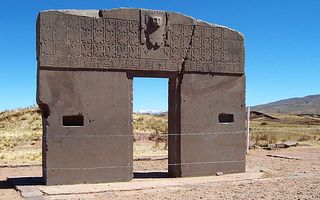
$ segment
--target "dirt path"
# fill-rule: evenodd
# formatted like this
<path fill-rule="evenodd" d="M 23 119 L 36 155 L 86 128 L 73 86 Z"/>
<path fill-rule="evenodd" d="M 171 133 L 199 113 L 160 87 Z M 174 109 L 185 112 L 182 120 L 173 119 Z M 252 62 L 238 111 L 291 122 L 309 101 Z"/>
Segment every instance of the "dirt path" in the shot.
<path fill-rule="evenodd" d="M 0 199 L 7 200 L 14 200 L 23 199 L 13 188 L 13 186 L 7 181 L 7 177 L 22 176 L 41 176 L 41 170 L 40 166 L 36 166 L 32 167 L 28 166 L 29 167 L 3 167 L 3 165 L 0 169 Z"/>
<path fill-rule="evenodd" d="M 259 149 L 251 151 L 247 158 L 247 171 L 260 171 L 264 173 L 262 179 L 257 179 L 238 181 L 210 182 L 208 183 L 204 182 L 193 184 L 192 183 L 178 186 L 153 188 L 144 190 L 120 191 L 107 192 L 92 194 L 47 196 L 46 199 L 142 199 L 320 199 L 320 147 L 298 147 L 293 148 L 268 151 Z M 38 166 L 34 167 L 0 168 L 0 199 L 21 199 L 17 192 L 9 188 L 5 180 L 9 176 L 41 176 L 41 168 Z M 160 160 L 158 161 L 138 161 L 134 163 L 134 170 L 138 171 L 151 170 L 165 170 L 167 166 L 167 160 Z M 267 154 L 284 156 L 297 158 L 297 160 L 269 157 L 268 158 Z"/>
<path fill-rule="evenodd" d="M 118 192 L 106 194 L 96 195 L 94 199 L 103 199 L 107 198 L 118 199 L 201 199 L 244 199 L 242 200 L 253 199 L 320 199 L 320 147 L 299 147 L 269 151 L 259 149 L 251 151 L 247 158 L 247 170 L 261 171 L 265 173 L 263 179 L 235 182 L 228 182 L 191 185 L 181 187 L 161 189 L 155 189 L 143 191 Z M 293 160 L 270 157 L 266 156 L 267 154 L 288 156 L 300 159 L 298 160 Z"/>

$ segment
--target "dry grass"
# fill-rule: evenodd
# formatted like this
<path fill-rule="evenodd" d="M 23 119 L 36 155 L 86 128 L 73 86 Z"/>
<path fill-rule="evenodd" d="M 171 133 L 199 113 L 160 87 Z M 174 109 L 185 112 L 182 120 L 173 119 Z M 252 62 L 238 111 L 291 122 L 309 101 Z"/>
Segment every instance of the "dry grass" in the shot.
<path fill-rule="evenodd" d="M 35 106 L 26 108 L 9 111 L 0 112 L 0 163 L 31 162 L 41 162 L 41 144 L 42 132 L 41 113 Z M 320 145 L 320 116 L 306 116 L 292 115 L 274 114 L 273 117 L 278 119 L 272 119 L 264 117 L 256 118 L 251 120 L 251 140 L 255 143 L 260 145 L 285 141 L 297 141 L 301 143 L 306 143 Z M 159 139 L 159 135 L 166 135 L 168 132 L 168 120 L 166 115 L 133 114 L 133 130 L 135 134 L 149 134 L 151 140 L 159 140 L 158 142 L 138 141 L 134 143 L 134 157 L 145 156 L 162 156 L 167 155 L 167 150 L 165 147 L 165 140 Z"/>
<path fill-rule="evenodd" d="M 158 133 L 167 134 L 168 130 L 168 120 L 167 115 L 159 115 L 141 114 L 133 114 L 133 123 L 132 121 L 133 127 L 133 132 L 136 133 Z"/>
<path fill-rule="evenodd" d="M 160 156 L 166 156 L 168 155 L 168 151 L 165 147 L 165 143 L 160 141 L 159 146 L 156 146 L 154 142 L 143 141 L 139 141 L 134 143 L 133 148 L 134 152 L 133 157 L 136 158 L 141 157 Z"/>
<path fill-rule="evenodd" d="M 265 117 L 253 119 L 251 122 L 251 128 L 250 126 L 251 134 L 251 140 L 258 144 L 263 144 L 274 143 L 278 142 L 291 141 L 306 142 L 315 144 L 320 143 L 320 126 L 320 118 L 316 116 L 306 116 L 277 114 L 271 114 L 278 119 L 270 119 Z"/>
<path fill-rule="evenodd" d="M 36 106 L 26 108 L 0 112 L 0 163 L 14 163 L 37 162 L 41 162 L 41 148 L 42 130 L 41 113 Z M 133 114 L 133 128 L 134 133 L 143 134 L 167 134 L 168 127 L 167 124 L 167 116 L 163 115 L 155 116 L 147 114 Z M 167 154 L 167 150 L 163 147 L 165 143 L 160 143 L 157 147 L 156 142 L 144 142 L 140 143 L 135 143 L 134 148 L 134 156 L 162 156 Z"/>
<path fill-rule="evenodd" d="M 39 144 L 42 136 L 42 132 L 41 117 L 40 112 L 35 106 L 26 108 L 9 111 L 0 112 L 0 162 L 4 163 L 9 162 L 13 162 L 18 160 L 20 162 L 37 161 L 41 161 L 41 152 Z"/>

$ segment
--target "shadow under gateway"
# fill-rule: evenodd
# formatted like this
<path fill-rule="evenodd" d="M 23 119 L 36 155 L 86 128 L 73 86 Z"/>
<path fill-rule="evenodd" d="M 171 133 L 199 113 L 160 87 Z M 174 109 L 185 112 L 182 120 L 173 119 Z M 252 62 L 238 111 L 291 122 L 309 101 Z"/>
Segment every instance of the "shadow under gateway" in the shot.
<path fill-rule="evenodd" d="M 0 189 L 15 189 L 16 186 L 26 186 L 41 185 L 45 185 L 45 183 L 43 177 L 8 177 L 7 180 L 1 181 L 0 182 Z M 140 179 L 159 178 L 170 178 L 168 172 L 162 171 L 151 171 L 146 172 L 134 172 L 133 174 L 133 178 L 136 179 Z"/>

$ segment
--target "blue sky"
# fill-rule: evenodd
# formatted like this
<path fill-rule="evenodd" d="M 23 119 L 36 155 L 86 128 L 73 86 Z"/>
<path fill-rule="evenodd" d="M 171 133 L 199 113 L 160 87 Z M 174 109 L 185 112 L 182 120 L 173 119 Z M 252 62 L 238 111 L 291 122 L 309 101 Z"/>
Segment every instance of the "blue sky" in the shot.
<path fill-rule="evenodd" d="M 11 109 L 35 104 L 36 78 L 35 39 L 35 23 L 38 12 L 47 9 L 104 9 L 120 7 L 137 7 L 181 12 L 199 19 L 233 28 L 245 34 L 246 62 L 247 88 L 247 105 L 255 105 L 292 97 L 299 97 L 314 94 L 320 94 L 320 11 L 320 1 L 316 0 L 221 0 L 198 1 L 192 0 L 185 1 L 179 0 L 162 1 L 144 0 L 131 1 L 111 0 L 48 0 L 42 1 L 36 0 L 0 0 L 1 11 L 0 18 L 0 43 L 0 110 Z M 134 110 L 167 110 L 167 79 L 144 79 L 136 78 L 134 82 Z"/>

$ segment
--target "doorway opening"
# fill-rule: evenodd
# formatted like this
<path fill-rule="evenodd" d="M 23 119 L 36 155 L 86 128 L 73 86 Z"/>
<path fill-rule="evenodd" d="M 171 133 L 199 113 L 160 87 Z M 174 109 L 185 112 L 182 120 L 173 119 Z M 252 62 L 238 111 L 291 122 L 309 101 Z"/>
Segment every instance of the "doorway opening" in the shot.
<path fill-rule="evenodd" d="M 155 78 L 133 77 L 133 103 L 132 126 L 134 138 L 133 147 L 133 166 L 134 178 L 153 178 L 168 177 L 168 151 L 169 147 L 168 142 L 168 102 L 169 78 Z"/>

